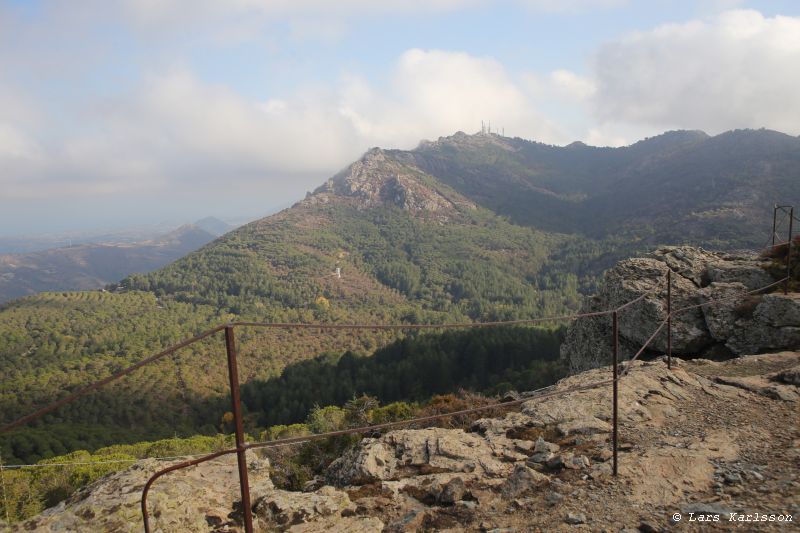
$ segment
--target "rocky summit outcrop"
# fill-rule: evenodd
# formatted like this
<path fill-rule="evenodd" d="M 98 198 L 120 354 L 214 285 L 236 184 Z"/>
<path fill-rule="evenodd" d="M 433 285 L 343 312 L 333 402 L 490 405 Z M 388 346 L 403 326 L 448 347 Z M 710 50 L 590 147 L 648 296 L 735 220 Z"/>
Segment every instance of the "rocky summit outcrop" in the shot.
<path fill-rule="evenodd" d="M 422 213 L 444 218 L 457 212 L 457 207 L 464 207 L 474 209 L 475 205 L 456 192 L 443 185 L 414 166 L 402 161 L 402 154 L 393 154 L 375 147 L 366 153 L 363 157 L 329 180 L 303 201 L 308 204 L 325 203 L 330 201 L 332 195 L 355 200 L 360 206 L 371 207 L 390 205 L 415 213 Z"/>
<path fill-rule="evenodd" d="M 530 399 L 499 417 L 478 419 L 468 428 L 431 428 L 398 430 L 363 440 L 328 468 L 326 484 L 301 493 L 277 490 L 269 480 L 269 462 L 249 456 L 252 502 L 257 531 L 330 532 L 495 531 L 575 531 L 576 527 L 594 531 L 684 531 L 693 526 L 673 520 L 675 513 L 700 513 L 711 508 L 728 520 L 728 513 L 771 513 L 797 516 L 800 511 L 800 481 L 796 467 L 800 457 L 800 428 L 796 418 L 800 397 L 798 386 L 799 352 L 783 352 L 717 362 L 706 360 L 676 361 L 670 371 L 663 361 L 635 362 L 619 386 L 619 478 L 612 477 L 611 402 L 608 367 L 587 371 L 560 381 L 551 392 L 581 391 Z M 155 484 L 149 501 L 154 531 L 242 531 L 234 457 L 227 457 L 167 475 Z M 65 502 L 16 528 L 20 531 L 142 531 L 138 503 L 144 481 L 165 463 L 149 460 L 99 480 Z"/>
<path fill-rule="evenodd" d="M 236 457 L 228 455 L 203 464 L 169 473 L 155 482 L 149 494 L 148 505 L 152 532 L 243 532 Z M 140 505 L 142 490 L 147 479 L 156 472 L 180 461 L 162 461 L 147 459 L 126 470 L 109 475 L 81 490 L 65 501 L 34 518 L 16 526 L 15 531 L 60 532 L 142 532 L 143 526 Z M 377 518 L 352 516 L 355 507 L 346 492 L 327 485 L 311 493 L 277 490 L 269 477 L 270 462 L 248 451 L 249 478 L 254 521 L 258 531 L 290 531 L 294 533 L 320 531 L 364 533 L 378 533 L 384 526 Z"/>
<path fill-rule="evenodd" d="M 756 255 L 719 253 L 691 247 L 664 247 L 645 257 L 623 260 L 606 272 L 597 294 L 587 300 L 583 312 L 610 310 L 644 295 L 644 299 L 619 312 L 620 353 L 623 358 L 633 356 L 667 317 L 666 274 L 672 270 L 672 310 L 690 307 L 684 311 L 674 313 L 671 327 L 673 353 L 685 356 L 704 356 L 714 358 L 796 348 L 800 347 L 800 295 L 793 293 L 785 295 L 779 292 L 750 296 L 748 292 L 775 282 L 765 269 L 766 263 Z M 579 318 L 570 326 L 561 349 L 562 357 L 574 372 L 609 364 L 611 356 L 611 316 Z M 647 353 L 666 353 L 667 337 L 665 330 L 654 338 Z M 692 307 L 713 301 L 717 303 L 700 307 Z"/>

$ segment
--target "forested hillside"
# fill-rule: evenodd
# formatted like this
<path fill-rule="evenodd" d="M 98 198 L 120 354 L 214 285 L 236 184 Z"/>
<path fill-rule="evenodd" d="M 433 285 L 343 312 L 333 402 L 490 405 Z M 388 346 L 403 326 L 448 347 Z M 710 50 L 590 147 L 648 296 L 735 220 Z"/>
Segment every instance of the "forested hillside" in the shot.
<path fill-rule="evenodd" d="M 11 302 L 0 311 L 0 341 L 3 369 L 9 369 L 0 400 L 3 421 L 7 422 L 87 382 L 98 379 L 185 337 L 227 320 L 322 322 L 459 322 L 512 319 L 566 313 L 579 307 L 579 284 L 593 282 L 585 263 L 595 257 L 597 248 L 583 239 L 517 226 L 472 203 L 429 177 L 373 153 L 354 166 L 349 178 L 361 179 L 359 164 L 369 165 L 376 176 L 364 183 L 394 188 L 395 196 L 371 199 L 340 191 L 318 192 L 291 209 L 238 229 L 161 270 L 124 279 L 121 292 L 48 293 Z M 223 345 L 219 335 L 184 350 L 177 355 L 47 416 L 42 422 L 1 437 L 7 459 L 30 460 L 79 448 L 92 448 L 117 441 L 219 431 L 228 406 Z M 239 332 L 242 357 L 240 369 L 244 383 L 278 377 L 285 366 L 323 353 L 368 355 L 397 337 L 387 332 L 293 332 L 252 330 Z M 440 198 L 438 209 L 419 209 L 406 203 Z M 308 401 L 291 412 L 302 421 L 308 411 Z M 447 390 L 473 385 L 467 380 L 453 379 Z M 525 363 L 540 356 L 532 351 Z M 391 181 L 400 174 L 404 183 Z M 484 389 L 493 383 L 474 384 Z"/>
<path fill-rule="evenodd" d="M 473 200 L 511 218 L 514 222 L 552 231 L 583 234 L 598 239 L 617 236 L 640 245 L 652 246 L 664 243 L 700 245 L 723 249 L 762 246 L 768 236 L 772 206 L 776 201 L 792 205 L 800 204 L 800 138 L 769 130 L 735 130 L 711 137 L 700 131 L 673 131 L 620 148 L 599 148 L 577 143 L 562 147 L 494 135 L 468 135 L 461 133 L 432 142 L 424 142 L 414 151 L 396 153 Z"/>

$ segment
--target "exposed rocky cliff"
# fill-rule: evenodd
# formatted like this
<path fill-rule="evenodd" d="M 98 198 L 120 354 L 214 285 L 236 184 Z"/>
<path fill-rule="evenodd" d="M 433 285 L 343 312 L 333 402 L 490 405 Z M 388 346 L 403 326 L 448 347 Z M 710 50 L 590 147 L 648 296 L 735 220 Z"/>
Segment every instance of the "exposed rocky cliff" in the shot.
<path fill-rule="evenodd" d="M 410 212 L 432 216 L 442 219 L 457 212 L 457 207 L 476 208 L 473 203 L 417 168 L 403 154 L 384 151 L 378 148 L 374 148 L 366 153 L 363 157 L 329 180 L 303 201 L 308 204 L 327 203 L 331 194 L 355 200 L 363 207 L 374 207 L 382 205 L 391 205 Z"/>
<path fill-rule="evenodd" d="M 747 295 L 749 291 L 771 284 L 775 281 L 765 270 L 766 263 L 755 255 L 718 253 L 691 247 L 664 247 L 646 257 L 629 259 L 620 262 L 607 272 L 597 294 L 587 300 L 583 310 L 587 312 L 612 309 L 646 294 L 642 300 L 619 313 L 620 350 L 623 358 L 633 355 L 649 338 L 667 316 L 666 272 L 672 270 L 672 306 L 675 310 L 717 300 L 721 302 L 673 314 L 672 341 L 673 353 L 685 357 L 696 356 L 718 358 L 800 347 L 800 294 L 775 292 L 761 295 Z M 560 353 L 574 372 L 611 363 L 611 316 L 580 318 L 569 329 Z M 668 344 L 665 330 L 653 340 L 647 353 L 665 353 Z"/>
<path fill-rule="evenodd" d="M 465 428 L 433 428 L 400 430 L 365 439 L 328 468 L 326 484 L 303 493 L 275 489 L 268 476 L 269 463 L 250 457 L 252 503 L 258 531 L 328 532 L 495 531 L 574 531 L 576 527 L 593 531 L 673 531 L 678 524 L 669 522 L 674 513 L 719 513 L 760 512 L 799 516 L 800 486 L 796 465 L 800 458 L 800 428 L 797 423 L 799 352 L 787 352 L 736 359 L 721 363 L 704 360 L 680 361 L 669 371 L 663 361 L 637 362 L 620 384 L 620 427 L 619 478 L 611 478 L 610 424 L 611 412 L 609 385 L 560 396 L 528 400 L 500 418 L 484 418 Z M 167 475 L 155 484 L 149 500 L 154 531 L 241 531 L 235 460 L 230 457 Z M 19 526 L 18 531 L 142 531 L 138 503 L 142 486 L 152 472 L 169 464 L 149 460 L 98 481 L 64 503 Z M 553 388 L 557 392 L 607 379 L 611 370 L 606 367 L 568 377 Z"/>

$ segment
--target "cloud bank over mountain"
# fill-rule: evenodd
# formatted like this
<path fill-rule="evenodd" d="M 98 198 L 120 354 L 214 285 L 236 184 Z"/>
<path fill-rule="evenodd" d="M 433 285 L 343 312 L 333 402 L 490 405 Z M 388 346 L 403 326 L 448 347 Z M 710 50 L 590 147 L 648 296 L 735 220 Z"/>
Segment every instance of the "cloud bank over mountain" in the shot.
<path fill-rule="evenodd" d="M 208 50 L 257 45 L 267 59 L 280 54 L 282 44 L 257 38 L 268 24 L 288 24 L 288 34 L 302 40 L 304 30 L 333 41 L 358 30 L 364 19 L 487 9 L 486 2 L 450 0 L 374 4 L 351 0 L 332 9 L 326 2 L 263 2 L 243 0 L 224 9 L 217 1 L 201 2 L 192 10 L 178 0 L 167 2 L 132 2 L 118 8 L 72 9 L 58 1 L 34 15 L 0 9 L 0 29 L 7 29 L 3 49 L 17 42 L 15 53 L 0 54 L 0 181 L 7 201 L 35 201 L 50 198 L 108 198 L 120 194 L 141 198 L 154 194 L 173 195 L 180 190 L 194 200 L 195 191 L 224 182 L 232 193 L 271 193 L 275 204 L 295 198 L 371 146 L 411 148 L 422 138 L 434 138 L 460 130 L 475 132 L 486 119 L 509 134 L 561 145 L 577 140 L 599 145 L 622 145 L 673 128 L 702 129 L 714 134 L 731 128 L 765 127 L 800 135 L 800 17 L 766 16 L 755 10 L 729 10 L 699 18 L 623 33 L 595 44 L 582 65 L 573 65 L 542 71 L 527 67 L 525 61 L 505 61 L 491 54 L 441 48 L 401 47 L 389 63 L 365 66 L 353 60 L 312 82 L 281 79 L 282 71 L 274 71 L 277 88 L 250 87 L 208 74 L 206 64 L 193 62 L 188 51 L 199 41 Z M 562 8 L 573 11 L 620 9 L 621 1 L 572 2 Z M 557 9 L 551 2 L 521 1 L 514 4 L 541 14 Z M 120 27 L 127 39 L 109 37 Z M 175 34 L 160 34 L 170 26 Z"/>

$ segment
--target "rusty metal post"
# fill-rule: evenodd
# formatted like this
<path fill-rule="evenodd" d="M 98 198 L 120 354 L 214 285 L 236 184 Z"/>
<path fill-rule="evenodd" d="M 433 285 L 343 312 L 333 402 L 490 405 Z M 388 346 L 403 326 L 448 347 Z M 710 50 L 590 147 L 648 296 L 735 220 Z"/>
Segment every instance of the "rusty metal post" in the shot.
<path fill-rule="evenodd" d="M 235 426 L 235 433 L 239 476 L 242 502 L 242 510 L 245 529 L 245 533 L 253 533 L 253 525 L 249 486 L 248 474 L 241 407 L 238 371 L 237 366 L 234 327 L 228 324 L 225 328 L 225 335 L 232 406 Z"/>
<path fill-rule="evenodd" d="M 788 232 L 787 255 L 786 263 L 787 271 L 787 278 L 784 283 L 784 294 L 788 293 L 789 284 L 791 276 L 791 261 L 793 230 L 793 207 L 791 207 L 789 213 L 789 228 Z"/>
<path fill-rule="evenodd" d="M 667 361 L 668 369 L 671 369 L 672 341 L 671 328 L 671 275 L 672 271 L 670 267 L 667 273 L 667 341 Z"/>
<path fill-rule="evenodd" d="M 618 319 L 618 312 L 614 311 L 612 317 L 613 328 L 612 339 L 613 348 L 612 352 L 613 378 L 612 422 L 612 432 L 613 476 L 617 477 L 618 471 L 618 376 L 618 350 L 619 342 Z"/>
<path fill-rule="evenodd" d="M 777 204 L 774 204 L 773 213 L 773 217 L 772 238 L 772 245 L 774 248 L 775 242 L 776 232 L 777 212 L 778 208 Z"/>

